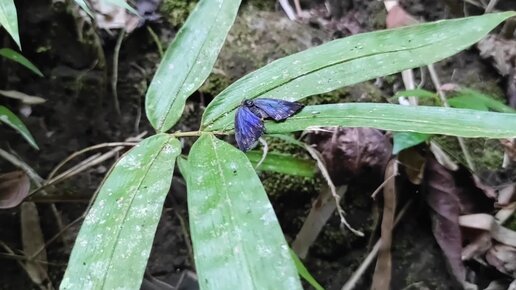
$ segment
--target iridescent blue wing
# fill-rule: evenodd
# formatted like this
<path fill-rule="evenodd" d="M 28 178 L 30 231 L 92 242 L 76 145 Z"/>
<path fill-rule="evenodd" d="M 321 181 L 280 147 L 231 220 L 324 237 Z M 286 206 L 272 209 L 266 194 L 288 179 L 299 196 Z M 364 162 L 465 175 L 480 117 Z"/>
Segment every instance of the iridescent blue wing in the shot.
<path fill-rule="evenodd" d="M 239 149 L 245 152 L 249 150 L 255 146 L 258 140 L 264 132 L 264 126 L 261 118 L 254 114 L 248 107 L 244 106 L 240 106 L 237 111 L 235 117 L 235 138 Z"/>
<path fill-rule="evenodd" d="M 252 105 L 254 108 L 251 109 L 254 113 L 264 118 L 268 117 L 278 121 L 284 120 L 291 116 L 295 114 L 304 107 L 301 103 L 293 102 L 283 100 L 266 98 L 258 98 L 253 100 L 249 100 L 244 103 L 247 106 Z"/>

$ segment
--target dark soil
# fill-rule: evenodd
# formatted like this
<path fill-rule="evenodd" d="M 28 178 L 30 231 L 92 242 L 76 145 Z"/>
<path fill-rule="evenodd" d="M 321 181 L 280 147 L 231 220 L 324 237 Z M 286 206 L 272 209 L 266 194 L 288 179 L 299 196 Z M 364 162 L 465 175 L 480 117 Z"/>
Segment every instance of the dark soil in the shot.
<path fill-rule="evenodd" d="M 113 54 L 118 31 L 96 31 L 87 23 L 81 28 L 69 7 L 53 6 L 50 0 L 16 0 L 24 55 L 42 70 L 45 77 L 39 78 L 17 65 L 0 58 L 0 89 L 17 90 L 47 99 L 46 103 L 32 107 L 31 115 L 23 119 L 40 146 L 40 151 L 33 150 L 12 130 L 1 126 L 0 147 L 12 150 L 42 176 L 46 177 L 59 162 L 76 151 L 100 143 L 121 141 L 145 131 L 152 132 L 143 108 L 145 91 L 159 62 L 159 55 L 155 44 L 145 27 L 138 28 L 124 39 L 119 58 L 118 93 L 121 115 L 116 112 L 111 90 Z M 281 35 L 266 41 L 261 36 L 253 39 L 258 31 L 235 29 L 226 46 L 216 67 L 225 71 L 229 79 L 219 78 L 215 72 L 201 91 L 192 97 L 187 104 L 188 112 L 176 128 L 184 131 L 197 129 L 202 109 L 222 86 L 274 59 L 335 38 L 350 35 L 350 31 L 341 28 L 336 21 L 325 28 L 317 21 L 304 24 L 292 23 L 293 31 L 301 31 L 298 38 L 292 37 L 290 44 L 276 50 L 277 43 L 282 41 Z M 305 264 L 326 289 L 340 289 L 371 249 L 371 235 L 377 235 L 375 225 L 379 210 L 369 197 L 382 180 L 376 175 L 377 183 L 357 184 L 347 193 L 344 202 L 350 223 L 366 232 L 366 238 L 359 238 L 339 229 L 337 215 L 332 218 L 311 250 Z M 440 251 L 432 236 L 429 218 L 424 205 L 416 201 L 394 234 L 393 289 L 455 289 Z M 178 174 L 167 199 L 148 265 L 144 289 L 156 289 L 151 276 L 175 286 L 181 276 L 195 269 L 181 220 L 187 223 L 186 191 Z M 112 159 L 47 190 L 58 201 L 57 206 L 65 225 L 72 222 L 83 213 L 89 200 L 114 160 Z M 488 87 L 491 92 L 503 93 L 500 77 L 488 62 L 481 60 L 476 49 L 470 49 L 436 65 L 443 83 L 452 81 L 481 89 Z M 288 241 L 293 240 L 321 186 L 318 180 L 304 183 L 301 194 L 295 186 L 291 191 L 271 193 L 271 198 Z M 384 28 L 385 14 L 382 1 L 352 1 L 354 5 L 345 5 L 341 19 L 347 19 L 361 32 Z M 81 225 L 77 224 L 47 248 L 50 278 L 54 286 L 59 285 L 76 235 Z M 349 101 L 383 100 L 402 84 L 399 75 L 384 78 L 378 87 L 372 82 L 358 85 L 339 93 L 339 98 Z M 37 289 L 17 261 L 0 257 L 0 289 Z M 0 240 L 18 253 L 21 248 L 19 209 L 0 210 Z M 453 17 L 444 1 L 408 0 L 402 2 L 408 11 L 425 21 Z M 267 22 L 287 21 L 283 13 L 274 10 L 274 0 L 245 11 L 237 21 L 244 25 L 250 17 Z M 32 199 L 37 202 L 44 236 L 48 240 L 59 231 L 45 197 L 36 196 Z M 159 22 L 149 24 L 166 45 L 173 38 L 177 27 L 171 27 L 165 17 Z M 368 289 L 374 266 L 370 268 L 356 289 Z M 193 277 L 187 275 L 180 289 L 196 289 Z M 406 198 L 419 195 L 417 188 L 405 186 L 403 194 Z M 17 112 L 20 103 L 4 98 L 0 102 Z M 263 174 L 264 184 L 279 184 L 276 178 L 291 179 Z M 16 168 L 0 159 L 0 172 L 7 172 Z M 321 1 L 305 1 L 306 7 L 321 9 Z M 245 55 L 242 41 L 258 51 Z M 0 31 L 4 46 L 12 45 L 6 33 Z M 250 40 L 241 38 L 247 33 Z M 426 87 L 433 89 L 428 81 Z M 370 94 L 372 89 L 378 96 Z"/>

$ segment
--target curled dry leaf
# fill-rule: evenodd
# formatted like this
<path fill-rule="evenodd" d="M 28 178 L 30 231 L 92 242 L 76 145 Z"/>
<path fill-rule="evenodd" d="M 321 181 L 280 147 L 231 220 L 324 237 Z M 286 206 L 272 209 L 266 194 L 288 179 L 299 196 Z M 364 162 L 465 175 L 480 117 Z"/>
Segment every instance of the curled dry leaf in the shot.
<path fill-rule="evenodd" d="M 482 230 L 489 232 L 492 238 L 493 239 L 501 243 L 515 247 L 516 247 L 516 232 L 502 226 L 496 221 L 494 217 L 488 214 L 472 214 L 470 215 L 464 215 L 459 218 L 459 224 L 464 227 Z"/>
<path fill-rule="evenodd" d="M 31 257 L 36 254 L 33 261 L 29 259 L 25 263 L 25 268 L 32 281 L 40 287 L 40 289 L 53 289 L 48 276 L 48 268 L 46 263 L 47 259 L 46 249 L 44 249 L 39 253 L 39 249 L 45 245 L 44 239 L 40 223 L 39 214 L 35 203 L 31 202 L 24 202 L 21 207 L 21 227 L 23 250 L 26 257 Z"/>
<path fill-rule="evenodd" d="M 388 180 L 383 189 L 384 197 L 384 205 L 381 229 L 381 245 L 379 251 L 371 289 L 376 290 L 386 290 L 390 289 L 390 285 L 392 269 L 391 247 L 392 241 L 392 233 L 394 226 L 395 213 L 397 201 L 396 188 L 396 179 L 390 176 L 397 176 L 398 165 L 396 159 L 391 159 L 385 171 L 385 180 Z"/>
<path fill-rule="evenodd" d="M 330 132 L 326 131 L 319 131 L 311 132 L 309 136 L 309 143 L 315 144 L 318 151 L 322 154 L 324 162 L 333 181 L 336 186 L 348 184 L 350 180 L 356 180 L 360 181 L 360 178 L 366 178 L 370 184 L 372 176 L 380 178 L 387 163 L 390 158 L 392 150 L 390 141 L 379 130 L 368 128 L 333 128 Z"/>
<path fill-rule="evenodd" d="M 489 264 L 493 266 L 499 271 L 506 274 L 516 278 L 516 248 L 509 246 L 501 244 L 495 244 L 486 254 L 486 260 Z"/>
<path fill-rule="evenodd" d="M 0 175 L 0 209 L 10 208 L 18 206 L 24 199 L 29 193 L 30 185 L 30 181 L 27 175 L 22 171 L 12 171 L 14 172 L 5 173 Z"/>
<path fill-rule="evenodd" d="M 426 177 L 426 201 L 431 209 L 432 231 L 436 240 L 447 259 L 452 272 L 456 279 L 463 284 L 465 283 L 466 274 L 462 259 L 462 236 L 459 224 L 460 205 L 459 194 L 453 175 L 436 161 L 434 158 L 428 158 L 425 175 Z"/>

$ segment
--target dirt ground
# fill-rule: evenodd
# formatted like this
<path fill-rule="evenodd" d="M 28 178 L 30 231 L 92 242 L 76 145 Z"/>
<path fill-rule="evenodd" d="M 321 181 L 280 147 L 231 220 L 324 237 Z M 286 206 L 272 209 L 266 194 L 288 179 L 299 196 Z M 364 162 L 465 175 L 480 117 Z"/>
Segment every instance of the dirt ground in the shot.
<path fill-rule="evenodd" d="M 0 147 L 12 150 L 42 176 L 46 177 L 59 162 L 74 152 L 96 144 L 121 141 L 152 129 L 144 116 L 143 96 L 159 61 L 157 47 L 146 26 L 152 27 L 165 47 L 173 37 L 177 29 L 170 22 L 182 20 L 163 14 L 164 10 L 156 10 L 163 15 L 160 20 L 149 23 L 126 36 L 120 48 L 117 89 L 121 115 L 116 112 L 111 85 L 113 78 L 113 58 L 118 31 L 95 31 L 77 19 L 77 11 L 57 5 L 49 0 L 17 0 L 23 54 L 41 69 L 45 77 L 39 78 L 19 66 L 0 59 L 0 89 L 18 90 L 45 98 L 48 102 L 32 107 L 31 116 L 23 119 L 39 144 L 40 151 L 33 150 L 12 130 L 1 127 Z M 186 114 L 176 129 L 195 130 L 205 105 L 230 82 L 276 58 L 340 37 L 384 28 L 386 13 L 380 1 L 346 1 L 338 20 L 322 17 L 318 20 L 294 22 L 287 19 L 274 2 L 270 1 L 245 1 L 213 73 L 205 85 L 188 101 Z M 326 289 L 340 289 L 372 248 L 371 235 L 377 233 L 375 226 L 380 209 L 369 197 L 382 180 L 383 176 L 372 176 L 376 183 L 353 182 L 344 199 L 344 206 L 349 222 L 365 232 L 367 236 L 360 238 L 340 229 L 336 214 L 325 227 L 305 261 L 307 268 Z M 402 180 L 402 202 L 412 199 L 416 200 L 396 230 L 393 245 L 393 289 L 457 289 L 449 272 L 441 252 L 432 235 L 430 220 L 417 188 Z M 153 280 L 157 279 L 174 286 L 182 279 L 178 289 L 197 289 L 194 277 L 186 274 L 194 270 L 193 260 L 185 233 L 187 227 L 186 192 L 181 176 L 176 175 L 157 232 L 142 289 L 168 289 Z M 50 201 L 55 202 L 64 224 L 69 224 L 82 214 L 90 198 L 113 162 L 113 158 L 47 190 L 50 195 L 33 197 L 39 211 L 42 229 L 47 241 L 59 231 L 55 218 L 50 209 Z M 264 173 L 262 177 L 288 241 L 293 240 L 322 185 L 322 180 L 310 181 Z M 442 82 L 453 82 L 490 92 L 501 97 L 505 91 L 505 83 L 491 63 L 481 58 L 477 50 L 472 48 L 436 65 Z M 395 75 L 353 86 L 319 98 L 317 102 L 338 98 L 341 102 L 362 101 L 384 101 L 402 86 L 401 76 Z M 81 223 L 73 226 L 47 248 L 49 276 L 54 287 L 59 285 L 76 235 Z M 15 260 L 0 257 L 0 289 L 38 289 Z M 455 17 L 446 1 L 412 0 L 402 2 L 404 7 L 419 19 L 427 21 Z M 21 248 L 20 215 L 19 208 L 0 211 L 0 240 L 16 252 Z M 368 289 L 374 266 L 364 275 L 356 289 Z M 303 1 L 304 7 L 324 11 L 322 1 Z M 14 166 L 0 159 L 0 172 L 12 171 Z M 17 112 L 20 103 L 2 98 L 2 102 Z M 4 45 L 9 42 L 6 33 L 0 32 Z M 286 190 L 274 186 L 290 181 Z M 434 89 L 429 81 L 424 87 Z"/>

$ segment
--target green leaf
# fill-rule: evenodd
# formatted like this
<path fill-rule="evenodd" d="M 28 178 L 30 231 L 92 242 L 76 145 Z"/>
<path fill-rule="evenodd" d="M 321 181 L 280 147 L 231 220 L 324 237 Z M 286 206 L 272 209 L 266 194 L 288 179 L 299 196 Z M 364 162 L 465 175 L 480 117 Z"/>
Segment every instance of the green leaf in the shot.
<path fill-rule="evenodd" d="M 93 17 L 92 11 L 90 9 L 88 5 L 85 0 L 74 0 L 76 3 L 77 4 L 91 17 Z"/>
<path fill-rule="evenodd" d="M 4 123 L 8 125 L 20 133 L 30 145 L 36 149 L 39 149 L 34 139 L 27 128 L 18 117 L 7 108 L 3 106 L 0 106 L 0 123 Z"/>
<path fill-rule="evenodd" d="M 149 87 L 146 97 L 146 110 L 149 120 L 154 128 L 162 133 L 169 130 L 180 118 L 184 110 L 186 99 L 201 86 L 210 73 L 228 32 L 234 22 L 241 0 L 201 0 L 186 21 L 167 50 L 163 59 Z"/>
<path fill-rule="evenodd" d="M 238 80 L 214 98 L 207 108 L 203 116 L 202 127 L 212 131 L 232 129 L 235 110 L 243 100 L 263 97 L 290 100 L 299 100 L 309 96 L 328 92 L 349 85 L 412 68 L 430 64 L 450 56 L 474 44 L 505 19 L 515 15 L 515 12 L 505 12 L 465 18 L 441 21 L 388 30 L 360 34 L 330 42 L 278 60 Z"/>
<path fill-rule="evenodd" d="M 42 77 L 44 76 L 41 71 L 26 58 L 24 56 L 13 50 L 8 48 L 4 48 L 0 49 L 0 56 L 2 56 L 18 63 L 24 66 L 39 76 Z"/>
<path fill-rule="evenodd" d="M 95 202 L 84 221 L 74 246 L 60 289 L 140 289 L 141 284 L 158 222 L 161 216 L 163 203 L 170 187 L 174 166 L 174 161 L 180 152 L 181 144 L 177 139 L 165 134 L 158 134 L 143 141 L 120 159 L 112 169 L 102 184 Z"/>
<path fill-rule="evenodd" d="M 138 16 L 138 12 L 125 1 L 127 0 L 101 0 L 103 1 L 110 4 L 121 7 L 128 10 L 129 11 L 134 14 Z"/>
<path fill-rule="evenodd" d="M 486 111 L 492 110 L 494 111 L 508 113 L 515 113 L 516 110 L 489 96 L 475 90 L 469 89 L 461 89 L 456 95 L 455 97 L 448 99 L 449 105 L 456 108 L 461 108 L 477 110 Z"/>
<path fill-rule="evenodd" d="M 296 269 L 290 255 L 289 250 L 273 209 L 259 179 L 249 161 L 243 152 L 209 134 L 203 134 L 192 147 L 188 160 L 189 168 L 187 182 L 189 215 L 196 267 L 200 285 L 202 290 L 241 289 L 302 289 Z"/>
<path fill-rule="evenodd" d="M 295 252 L 291 249 L 290 248 L 290 252 L 293 260 L 296 266 L 296 268 L 300 276 L 304 279 L 313 287 L 317 290 L 324 290 L 324 289 L 316 280 L 310 273 L 299 258 Z"/>
<path fill-rule="evenodd" d="M 265 122 L 267 133 L 284 133 L 304 130 L 310 127 L 331 126 L 356 127 L 369 127 L 394 131 L 416 132 L 428 134 L 440 134 L 467 137 L 508 138 L 516 137 L 516 114 L 487 112 L 464 109 L 459 109 L 423 106 L 405 106 L 389 104 L 363 103 L 347 103 L 343 104 L 334 104 L 310 106 L 305 107 L 302 111 L 283 122 L 278 123 L 270 121 Z"/>
<path fill-rule="evenodd" d="M 14 0 L 0 0 L 0 25 L 4 27 L 14 40 L 21 50 L 21 47 L 18 28 L 17 13 L 15 4 Z"/>
<path fill-rule="evenodd" d="M 393 132 L 393 154 L 397 154 L 401 151 L 408 148 L 415 146 L 429 139 L 431 135 L 421 133 L 413 132 Z"/>
<path fill-rule="evenodd" d="M 267 156 L 261 164 L 256 170 L 261 171 L 268 171 L 310 178 L 314 177 L 317 170 L 316 164 L 312 161 L 298 158 L 290 155 L 272 152 L 268 152 Z M 251 151 L 246 153 L 248 158 L 254 166 L 262 159 L 262 152 L 258 151 Z"/>
<path fill-rule="evenodd" d="M 414 90 L 410 90 L 398 91 L 393 97 L 393 98 L 404 97 L 410 97 L 425 98 L 429 98 L 431 99 L 437 97 L 437 94 L 433 92 L 427 90 L 421 89 L 412 89 Z"/>

